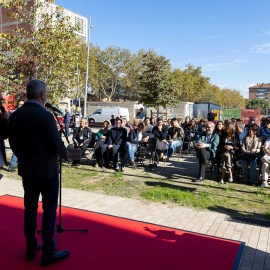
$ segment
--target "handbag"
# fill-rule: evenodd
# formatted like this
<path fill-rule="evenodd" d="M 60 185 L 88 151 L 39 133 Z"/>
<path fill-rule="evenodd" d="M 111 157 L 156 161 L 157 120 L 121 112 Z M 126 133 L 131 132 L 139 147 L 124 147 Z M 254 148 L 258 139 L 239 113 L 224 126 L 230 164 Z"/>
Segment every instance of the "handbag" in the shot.
<path fill-rule="evenodd" d="M 241 159 L 249 161 L 251 160 L 255 160 L 257 157 L 255 154 L 251 153 L 243 153 L 241 157 Z"/>
<path fill-rule="evenodd" d="M 270 163 L 270 156 L 268 155 L 264 155 L 262 158 L 262 162 L 265 163 Z"/>

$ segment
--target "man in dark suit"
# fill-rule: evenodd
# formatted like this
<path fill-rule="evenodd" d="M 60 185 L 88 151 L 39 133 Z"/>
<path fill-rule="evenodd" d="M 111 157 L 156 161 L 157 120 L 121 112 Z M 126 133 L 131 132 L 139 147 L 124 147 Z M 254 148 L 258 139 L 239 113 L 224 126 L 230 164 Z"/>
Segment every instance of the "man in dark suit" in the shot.
<path fill-rule="evenodd" d="M 113 160 L 113 168 L 117 170 L 119 170 L 118 159 L 118 154 L 120 150 L 124 150 L 125 142 L 126 144 L 127 135 L 127 131 L 125 128 L 121 127 L 123 121 L 119 118 L 120 119 L 116 119 L 116 127 L 111 129 L 107 142 L 105 142 L 105 144 L 101 146 L 101 151 L 103 167 L 108 167 L 109 159 L 109 154 Z"/>
<path fill-rule="evenodd" d="M 41 259 L 41 265 L 44 266 L 63 260 L 69 256 L 69 250 L 56 251 L 54 247 L 54 236 L 56 213 L 58 202 L 59 181 L 58 174 L 59 174 L 58 155 L 67 160 L 68 158 L 68 152 L 58 132 L 53 114 L 45 110 L 43 107 L 47 99 L 47 86 L 44 82 L 37 80 L 31 80 L 26 87 L 27 100 L 22 107 L 16 110 L 10 117 L 9 128 L 10 135 L 9 140 L 11 148 L 19 160 L 18 167 L 18 174 L 22 176 L 24 191 L 24 204 L 25 208 L 24 215 L 24 232 L 26 239 L 27 250 L 26 255 L 26 260 L 34 260 L 36 252 L 40 250 L 40 245 L 37 241 L 35 234 L 37 223 L 37 212 L 39 195 L 42 194 L 43 210 L 42 230 L 43 248 L 43 253 Z"/>
<path fill-rule="evenodd" d="M 87 120 L 83 118 L 80 121 L 80 127 L 74 129 L 73 139 L 75 146 L 75 148 L 81 148 L 82 150 L 82 156 L 83 156 L 92 139 L 92 136 L 91 129 L 87 127 Z M 75 165 L 79 163 L 79 160 L 74 160 L 73 163 L 73 165 Z"/>

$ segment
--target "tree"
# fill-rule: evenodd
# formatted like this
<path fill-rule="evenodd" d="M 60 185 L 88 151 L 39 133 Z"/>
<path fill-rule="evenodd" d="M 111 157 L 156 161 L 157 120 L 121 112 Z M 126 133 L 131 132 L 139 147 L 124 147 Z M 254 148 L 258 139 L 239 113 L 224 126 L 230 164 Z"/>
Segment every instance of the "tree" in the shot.
<path fill-rule="evenodd" d="M 95 56 L 97 59 L 97 68 L 98 76 L 97 78 L 98 88 L 103 94 L 110 101 L 123 78 L 126 71 L 127 66 L 131 59 L 130 60 L 131 55 L 129 50 L 113 46 L 110 46 L 104 50 L 104 51 L 97 47 L 95 51 Z"/>
<path fill-rule="evenodd" d="M 139 84 L 140 88 L 138 89 L 139 97 L 139 102 L 143 103 L 144 105 L 152 107 L 157 108 L 161 106 L 165 108 L 169 106 L 174 105 L 177 103 L 176 87 L 173 82 L 172 79 L 169 61 L 163 56 L 159 56 L 151 51 L 150 51 L 143 55 L 143 65 L 145 68 L 145 70 L 139 78 Z"/>
<path fill-rule="evenodd" d="M 253 99 L 250 103 L 250 105 L 254 108 L 258 109 L 265 108 L 269 108 L 269 102 L 267 100 L 259 99 Z"/>
<path fill-rule="evenodd" d="M 11 94 L 17 94 L 24 90 L 26 81 L 35 78 L 42 80 L 48 84 L 48 97 L 53 101 L 57 102 L 59 98 L 65 96 L 71 85 L 73 75 L 70 71 L 75 67 L 78 57 L 76 51 L 70 50 L 68 44 L 76 38 L 75 31 L 79 29 L 79 26 L 73 27 L 70 23 L 68 18 L 62 16 L 61 7 L 57 7 L 56 11 L 52 15 L 44 12 L 47 4 L 55 2 L 50 0 L 38 1 L 31 9 L 27 8 L 27 1 L 21 0 L 6 0 L 3 5 L 9 9 L 8 16 L 19 20 L 25 22 L 29 25 L 30 30 L 18 27 L 13 34 L 1 34 L 0 51 L 1 51 L 0 66 L 0 76 L 2 80 L 0 87 L 1 91 L 7 91 Z"/>
<path fill-rule="evenodd" d="M 209 84 L 209 78 L 202 75 L 201 67 L 199 67 L 195 68 L 192 64 L 188 64 L 184 70 L 176 69 L 173 71 L 172 75 L 174 80 L 178 87 L 178 92 L 177 94 L 179 98 L 183 101 L 194 102 L 199 102 L 203 101 L 203 99 L 208 90 L 207 87 Z"/>

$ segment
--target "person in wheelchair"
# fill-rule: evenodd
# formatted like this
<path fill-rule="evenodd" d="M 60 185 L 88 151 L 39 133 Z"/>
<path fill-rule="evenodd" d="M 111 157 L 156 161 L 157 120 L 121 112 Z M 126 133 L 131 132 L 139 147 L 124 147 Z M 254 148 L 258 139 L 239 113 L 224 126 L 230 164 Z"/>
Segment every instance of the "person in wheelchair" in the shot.
<path fill-rule="evenodd" d="M 256 172 L 257 162 L 256 158 L 259 156 L 261 149 L 261 140 L 258 138 L 259 128 L 256 124 L 252 124 L 249 128 L 248 134 L 245 138 L 244 136 L 241 149 L 242 150 L 241 161 L 242 171 L 244 180 L 244 184 L 251 185 L 255 182 L 256 178 Z"/>
<path fill-rule="evenodd" d="M 145 126 L 143 122 L 140 122 L 137 127 L 137 129 L 131 130 L 129 136 L 129 141 L 126 142 L 125 147 L 126 153 L 121 163 L 121 170 L 127 163 L 130 159 L 130 163 L 133 167 L 135 163 L 134 159 L 134 155 L 137 150 L 139 145 L 147 142 L 151 135 L 145 131 Z"/>
<path fill-rule="evenodd" d="M 226 171 L 227 169 L 229 173 L 229 177 L 228 181 L 233 183 L 232 168 L 233 160 L 233 156 L 236 156 L 238 151 L 240 150 L 240 145 L 239 138 L 236 134 L 235 130 L 235 126 L 233 123 L 229 123 L 225 128 L 224 132 L 221 136 L 220 139 L 219 148 L 221 163 L 222 172 L 221 175 L 221 179 L 220 183 L 224 185 L 224 179 Z"/>
<path fill-rule="evenodd" d="M 80 127 L 74 129 L 73 139 L 74 143 L 74 148 L 81 148 L 82 150 L 82 156 L 83 156 L 92 138 L 92 136 L 91 129 L 87 127 L 87 120 L 83 118 L 80 121 Z M 79 160 L 74 160 L 72 164 L 75 165 L 79 163 Z"/>
<path fill-rule="evenodd" d="M 208 167 L 209 161 L 215 158 L 220 139 L 219 135 L 214 131 L 215 126 L 213 122 L 207 122 L 205 126 L 206 127 L 206 131 L 202 132 L 197 139 L 196 145 L 195 150 L 196 148 L 197 157 L 199 160 L 199 178 L 195 180 L 192 181 L 196 182 L 201 182 L 205 180 L 205 169 L 207 165 Z"/>
<path fill-rule="evenodd" d="M 180 127 L 176 118 L 173 118 L 171 121 L 171 126 L 168 131 L 168 135 L 170 138 L 167 145 L 166 146 L 166 150 L 164 150 L 164 158 L 165 158 L 169 159 L 172 155 L 176 149 L 177 147 L 181 146 L 183 138 L 184 138 L 184 131 L 182 127 L 181 126 Z"/>

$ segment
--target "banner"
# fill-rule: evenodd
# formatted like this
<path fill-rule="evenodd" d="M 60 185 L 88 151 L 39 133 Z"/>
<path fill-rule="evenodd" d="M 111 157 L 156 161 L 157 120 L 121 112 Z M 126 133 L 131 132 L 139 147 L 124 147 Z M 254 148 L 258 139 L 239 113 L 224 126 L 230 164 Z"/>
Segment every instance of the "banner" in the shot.
<path fill-rule="evenodd" d="M 231 118 L 240 118 L 241 116 L 241 110 L 239 109 L 223 109 L 222 121 L 226 120 L 228 120 L 226 119 L 231 120 Z"/>
<path fill-rule="evenodd" d="M 244 120 L 244 123 L 247 124 L 248 124 L 248 121 L 250 117 L 254 117 L 255 118 L 255 122 L 259 127 L 260 125 L 260 118 L 261 110 L 259 109 L 254 110 L 242 109 L 241 112 L 241 118 L 245 119 Z"/>

